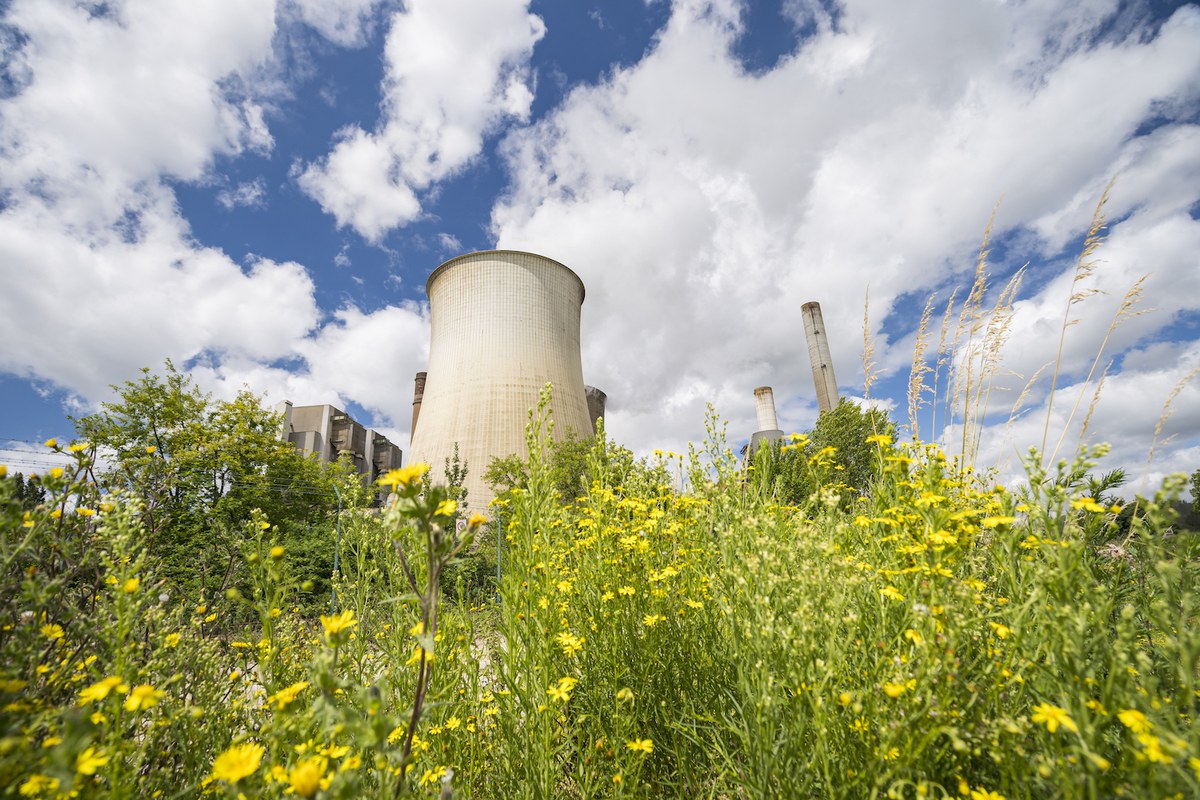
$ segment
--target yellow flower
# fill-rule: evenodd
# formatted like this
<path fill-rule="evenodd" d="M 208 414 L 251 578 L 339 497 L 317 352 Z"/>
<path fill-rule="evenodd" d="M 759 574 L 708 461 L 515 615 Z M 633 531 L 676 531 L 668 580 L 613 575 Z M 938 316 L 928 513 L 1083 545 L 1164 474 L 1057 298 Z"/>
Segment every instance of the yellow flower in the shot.
<path fill-rule="evenodd" d="M 281 546 L 273 546 L 270 551 L 270 557 L 273 559 L 277 559 L 282 558 L 285 553 L 285 548 Z"/>
<path fill-rule="evenodd" d="M 339 614 L 331 616 L 322 615 L 320 618 L 321 623 L 327 636 L 332 639 L 357 627 L 357 621 L 353 610 L 348 609 Z"/>
<path fill-rule="evenodd" d="M 643 624 L 647 627 L 653 627 L 659 622 L 665 620 L 664 616 L 657 614 L 651 614 L 643 616 Z"/>
<path fill-rule="evenodd" d="M 79 516 L 90 517 L 96 513 L 94 509 L 89 508 L 77 507 L 76 512 Z"/>
<path fill-rule="evenodd" d="M 57 448 L 57 442 L 56 438 L 50 438 L 44 442 L 44 446 L 48 448 Z"/>
<path fill-rule="evenodd" d="M 646 739 L 637 739 L 627 742 L 627 748 L 632 751 L 639 752 L 649 755 L 653 752 L 653 741 L 648 738 Z"/>
<path fill-rule="evenodd" d="M 122 587 L 124 593 L 129 594 L 135 593 L 140 586 L 140 579 L 135 577 L 126 580 Z"/>
<path fill-rule="evenodd" d="M 429 470 L 429 463 L 418 463 L 402 468 L 388 471 L 385 475 L 378 479 L 378 483 L 383 486 L 408 487 L 425 475 Z"/>
<path fill-rule="evenodd" d="M 1118 713 L 1118 718 L 1124 726 L 1131 730 L 1135 734 L 1140 734 L 1149 733 L 1151 729 L 1151 725 L 1146 717 L 1142 712 L 1131 709 L 1127 709 Z"/>
<path fill-rule="evenodd" d="M 94 775 L 98 769 L 108 763 L 109 758 L 103 755 L 92 746 L 80 753 L 76 760 L 76 771 L 80 774 L 88 776 Z"/>
<path fill-rule="evenodd" d="M 60 785 L 59 779 L 39 774 L 33 774 L 19 787 L 19 792 L 21 796 L 30 797 L 35 797 L 44 793 L 49 794 L 57 791 Z"/>
<path fill-rule="evenodd" d="M 57 641 L 63 639 L 65 634 L 63 628 L 57 624 L 47 624 L 42 626 L 40 630 L 43 636 L 52 641 Z"/>
<path fill-rule="evenodd" d="M 68 451 L 72 453 L 77 453 L 85 451 L 88 447 L 88 443 L 84 442 L 78 442 L 72 444 L 68 447 Z"/>
<path fill-rule="evenodd" d="M 907 629 L 904 633 L 904 637 L 915 645 L 919 645 L 923 643 L 923 637 L 919 632 L 913 629 Z"/>
<path fill-rule="evenodd" d="M 319 756 L 314 756 L 301 760 L 288 774 L 288 782 L 292 792 L 303 798 L 312 798 L 321 787 L 327 764 L 326 758 Z"/>
<path fill-rule="evenodd" d="M 173 648 L 177 646 L 181 637 L 179 633 L 172 633 L 164 637 L 164 642 L 168 648 Z"/>
<path fill-rule="evenodd" d="M 136 711 L 150 708 L 158 704 L 164 693 L 147 684 L 135 686 L 131 691 L 125 701 L 124 706 L 127 711 Z"/>
<path fill-rule="evenodd" d="M 280 690 L 268 698 L 268 703 L 273 704 L 277 710 L 283 710 L 295 700 L 298 695 L 311 685 L 308 681 L 300 681 Z"/>
<path fill-rule="evenodd" d="M 563 677 L 558 681 L 557 685 L 550 686 L 547 691 L 551 698 L 558 702 L 566 702 L 570 699 L 573 689 L 577 683 L 577 679 L 570 677 Z"/>
<path fill-rule="evenodd" d="M 477 512 L 471 515 L 468 520 L 468 526 L 474 528 L 484 524 L 487 522 L 487 516 Z"/>
<path fill-rule="evenodd" d="M 981 526 L 985 528 L 995 528 L 1004 525 L 1010 525 L 1016 521 L 1016 517 L 1006 516 L 989 516 L 983 518 L 980 522 Z"/>
<path fill-rule="evenodd" d="M 894 586 L 889 585 L 879 591 L 880 595 L 886 598 L 896 601 L 902 601 L 905 599 L 903 594 L 897 590 Z"/>
<path fill-rule="evenodd" d="M 583 649 L 586 639 L 582 637 L 578 637 L 572 634 L 568 630 L 558 634 L 556 638 L 566 657 L 573 657 Z"/>
<path fill-rule="evenodd" d="M 1043 723 L 1051 733 L 1056 732 L 1060 726 L 1071 732 L 1078 732 L 1078 727 L 1063 708 L 1048 704 L 1038 704 L 1033 709 L 1032 721 L 1036 723 Z"/>
<path fill-rule="evenodd" d="M 151 445 L 144 448 L 146 454 L 152 454 L 156 452 L 156 446 Z"/>
<path fill-rule="evenodd" d="M 994 791 L 987 790 L 981 787 L 981 788 L 970 791 L 970 800 L 1005 800 L 1004 796 Z"/>
<path fill-rule="evenodd" d="M 996 636 L 1001 639 L 1006 639 L 1012 634 L 1012 630 L 1004 624 L 996 623 L 989 623 L 991 626 Z"/>
<path fill-rule="evenodd" d="M 1173 763 L 1173 759 L 1164 752 L 1161 746 L 1161 742 L 1157 737 L 1147 733 L 1137 734 L 1138 741 L 1143 745 L 1144 749 L 1140 755 L 1152 763 L 1157 763 L 1168 764 Z"/>
<path fill-rule="evenodd" d="M 900 697 L 906 690 L 905 685 L 900 683 L 885 682 L 883 685 L 883 690 L 888 697 L 894 699 Z"/>
<path fill-rule="evenodd" d="M 1100 504 L 1093 498 L 1089 497 L 1083 497 L 1071 502 L 1072 507 L 1076 509 L 1081 509 L 1095 513 L 1104 513 L 1108 511 L 1107 507 Z"/>
<path fill-rule="evenodd" d="M 435 516 L 450 516 L 454 514 L 457 508 L 457 502 L 451 498 L 440 502 L 435 511 Z"/>
<path fill-rule="evenodd" d="M 634 693 L 630 688 L 626 687 L 619 690 L 616 694 L 616 698 L 618 702 L 632 702 L 634 699 Z"/>
<path fill-rule="evenodd" d="M 122 692 L 127 690 L 119 676 L 109 676 L 82 690 L 79 696 L 79 705 L 83 706 L 107 698 L 112 691 Z"/>
<path fill-rule="evenodd" d="M 259 766 L 265 751 L 264 747 L 258 744 L 249 742 L 241 744 L 234 744 L 215 758 L 212 769 L 212 778 L 219 780 L 234 783 L 255 773 Z"/>

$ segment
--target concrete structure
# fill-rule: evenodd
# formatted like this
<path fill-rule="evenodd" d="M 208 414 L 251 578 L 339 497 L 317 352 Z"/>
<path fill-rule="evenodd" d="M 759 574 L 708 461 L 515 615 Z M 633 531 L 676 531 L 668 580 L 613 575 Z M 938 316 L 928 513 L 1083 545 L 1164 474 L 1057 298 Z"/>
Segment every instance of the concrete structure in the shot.
<path fill-rule="evenodd" d="M 758 429 L 752 436 L 749 444 L 748 453 L 751 456 L 762 441 L 779 441 L 784 433 L 779 429 L 774 401 L 772 388 L 767 386 L 755 388 L 756 410 Z"/>
<path fill-rule="evenodd" d="M 820 305 L 816 302 L 807 302 L 802 307 L 802 315 L 818 405 L 819 412 L 830 411 L 839 401 L 838 390 Z"/>
<path fill-rule="evenodd" d="M 597 421 L 604 418 L 607 397 L 606 393 L 594 386 L 586 385 L 585 392 L 589 416 L 591 421 L 593 435 L 597 430 Z"/>
<path fill-rule="evenodd" d="M 282 417 L 280 438 L 291 442 L 307 454 L 315 454 L 324 462 L 336 461 L 343 454 L 347 454 L 365 481 L 375 481 L 383 472 L 401 467 L 402 451 L 382 435 L 357 423 L 343 411 L 330 405 L 294 406 L 288 401 L 284 401 L 275 408 Z"/>
<path fill-rule="evenodd" d="M 571 430 L 583 438 L 590 435 L 592 425 L 582 374 L 580 351 L 580 315 L 585 292 L 581 279 L 565 265 L 539 255 L 516 251 L 484 251 L 459 256 L 440 265 L 426 281 L 432 320 L 428 371 L 408 463 L 429 462 L 434 481 L 442 478 L 444 462 L 458 443 L 460 455 L 468 466 L 467 505 L 474 510 L 484 509 L 493 495 L 481 477 L 493 458 L 515 454 L 526 455 L 525 430 L 529 410 L 537 405 L 539 393 L 546 383 L 554 384 L 552 412 L 556 436 Z"/>
<path fill-rule="evenodd" d="M 414 394 L 410 433 L 410 447 L 411 445 L 411 437 L 415 435 L 417 425 L 421 407 L 423 400 L 424 390 L 427 378 L 427 372 L 422 371 L 416 373 L 415 378 Z"/>

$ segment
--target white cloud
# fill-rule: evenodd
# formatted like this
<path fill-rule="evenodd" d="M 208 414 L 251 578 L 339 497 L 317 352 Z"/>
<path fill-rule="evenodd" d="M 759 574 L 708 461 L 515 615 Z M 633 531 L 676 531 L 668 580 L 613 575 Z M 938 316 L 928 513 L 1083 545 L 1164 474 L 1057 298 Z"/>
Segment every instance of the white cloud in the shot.
<path fill-rule="evenodd" d="M 284 0 L 285 13 L 293 13 L 303 22 L 334 43 L 348 47 L 357 47 L 364 44 L 371 31 L 374 10 L 383 0 Z"/>
<path fill-rule="evenodd" d="M 194 373 L 204 386 L 231 394 L 244 385 L 312 403 L 337 391 L 372 410 L 387 409 L 388 392 L 401 390 L 387 380 L 397 365 L 409 363 L 422 352 L 420 310 L 392 308 L 368 314 L 346 307 L 323 321 L 308 271 L 300 264 L 257 257 L 238 264 L 221 251 L 196 242 L 167 181 L 211 182 L 213 160 L 273 146 L 260 104 L 250 93 L 272 53 L 276 8 L 264 0 L 201 4 L 160 0 L 131 0 L 98 8 L 55 2 L 18 2 L 8 7 L 4 21 L 23 35 L 5 40 L 10 68 L 26 77 L 13 96 L 0 100 L 0 185 L 5 201 L 0 218 L 0 322 L 6 344 L 0 351 L 0 370 L 65 388 L 73 411 L 85 413 L 109 396 L 109 384 L 136 377 L 139 367 L 160 368 L 164 358 L 197 365 Z M 260 178 L 221 193 L 218 200 L 232 210 L 264 203 L 266 183 Z M 294 371 L 275 365 L 301 363 Z"/>
<path fill-rule="evenodd" d="M 242 183 L 231 189 L 225 189 L 217 193 L 217 202 L 229 211 L 239 207 L 258 208 L 265 207 L 267 201 L 265 180 L 260 176 L 253 181 Z"/>
<path fill-rule="evenodd" d="M 383 89 L 382 118 L 374 133 L 353 125 L 341 131 L 331 153 L 299 174 L 299 185 L 343 226 L 351 226 L 370 241 L 379 241 L 388 230 L 414 220 L 422 211 L 417 193 L 465 168 L 480 152 L 484 138 L 507 120 L 526 120 L 532 100 L 532 77 L 528 64 L 534 45 L 546 31 L 540 18 L 528 12 L 528 0 L 416 0 L 393 14 L 385 48 L 386 70 Z"/>
<path fill-rule="evenodd" d="M 844 388 L 861 385 L 862 305 L 869 284 L 873 330 L 887 329 L 908 347 L 923 294 L 969 278 L 978 241 L 996 200 L 1003 196 L 993 234 L 1018 247 L 1000 267 L 1009 271 L 1032 257 L 1031 297 L 1018 309 L 1012 358 L 1023 370 L 1049 355 L 1044 321 L 1061 318 L 1065 288 L 1059 251 L 1083 230 L 1107 177 L 1121 171 L 1113 212 L 1137 212 L 1113 227 L 1105 284 L 1117 297 L 1097 302 L 1092 323 L 1072 329 L 1067 380 L 1077 380 L 1110 320 L 1112 305 L 1140 273 L 1154 271 L 1146 302 L 1167 312 L 1138 319 L 1113 341 L 1118 352 L 1169 323 L 1171 314 L 1196 309 L 1194 229 L 1186 210 L 1200 198 L 1192 115 L 1200 73 L 1200 12 L 1183 7 L 1154 35 L 1139 22 L 1125 38 L 1094 41 L 1118 8 L 1116 2 L 1012 4 L 945 2 L 900 5 L 880 0 L 844 2 L 836 19 L 815 19 L 807 5 L 795 5 L 798 22 L 815 21 L 818 32 L 767 73 L 749 75 L 730 55 L 737 22 L 728 4 L 678 3 L 652 49 L 640 63 L 573 91 L 555 112 L 506 138 L 503 152 L 514 179 L 509 193 L 492 211 L 498 246 L 542 251 L 576 269 L 589 288 L 584 311 L 585 378 L 609 393 L 610 432 L 642 449 L 679 446 L 702 435 L 702 397 L 712 399 L 744 437 L 754 428 L 752 387 L 773 384 L 785 429 L 810 426 L 815 412 L 798 306 L 811 299 L 822 302 L 837 372 Z M 907 365 L 911 354 L 879 335 L 876 359 L 888 373 Z M 1152 119 L 1160 126 L 1147 136 L 1138 127 Z"/>

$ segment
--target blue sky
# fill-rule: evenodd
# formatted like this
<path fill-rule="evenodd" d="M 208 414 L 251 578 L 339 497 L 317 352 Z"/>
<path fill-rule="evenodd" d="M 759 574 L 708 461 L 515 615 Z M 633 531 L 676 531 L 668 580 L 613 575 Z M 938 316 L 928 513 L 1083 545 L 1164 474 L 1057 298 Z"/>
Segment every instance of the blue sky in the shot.
<path fill-rule="evenodd" d="M 712 402 L 739 441 L 754 429 L 753 387 L 772 384 L 783 428 L 810 428 L 817 413 L 798 307 L 809 299 L 822 302 L 843 395 L 863 398 L 863 311 L 867 295 L 878 376 L 870 394 L 902 420 L 916 328 L 926 297 L 936 296 L 935 325 L 954 287 L 967 285 L 993 208 L 990 307 L 1007 278 L 1027 268 L 998 358 L 980 457 L 1009 477 L 1026 445 L 1041 442 L 1044 420 L 1075 442 L 1100 370 L 1112 361 L 1086 437 L 1113 444 L 1105 463 L 1149 476 L 1200 468 L 1200 380 L 1182 383 L 1151 465 L 1145 465 L 1164 403 L 1200 361 L 1200 8 L 1186 3 L 1029 0 L 866 0 L 529 2 L 525 0 L 279 0 L 75 2 L 13 0 L 4 11 L 0 51 L 0 453 L 13 468 L 31 468 L 39 440 L 72 432 L 66 415 L 86 413 L 111 396 L 108 387 L 171 358 L 219 397 L 247 387 L 273 401 L 339 403 L 407 448 L 412 375 L 426 363 L 429 318 L 422 287 L 430 270 L 460 252 L 498 247 L 537 251 L 570 265 L 589 287 L 583 315 L 584 379 L 608 392 L 611 434 L 641 453 L 701 439 L 705 405 Z M 1021 417 L 1008 421 L 1020 389 L 1054 357 L 1081 239 L 1110 179 L 1108 240 L 1087 286 L 1105 290 L 1072 307 L 1056 401 L 1048 414 L 1049 369 L 1030 385 Z M 1088 371 L 1127 290 L 1145 274 L 1139 305 L 1108 337 L 1098 371 Z"/>

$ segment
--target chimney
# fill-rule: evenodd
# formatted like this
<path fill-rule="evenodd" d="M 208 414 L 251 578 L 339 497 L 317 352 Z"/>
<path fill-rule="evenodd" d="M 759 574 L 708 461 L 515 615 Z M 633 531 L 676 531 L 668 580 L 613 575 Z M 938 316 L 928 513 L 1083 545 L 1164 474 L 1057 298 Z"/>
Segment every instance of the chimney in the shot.
<path fill-rule="evenodd" d="M 422 403 L 427 376 L 427 371 L 416 372 L 410 436 L 410 441 L 415 434 Z"/>
<path fill-rule="evenodd" d="M 831 410 L 839 401 L 838 390 L 820 305 L 816 302 L 807 302 L 802 307 L 802 314 L 819 411 L 821 413 Z"/>
<path fill-rule="evenodd" d="M 752 455 L 762 441 L 777 441 L 782 438 L 782 432 L 778 427 L 772 387 L 762 386 L 755 389 L 756 409 L 758 430 L 752 435 L 748 450 L 748 455 Z"/>

